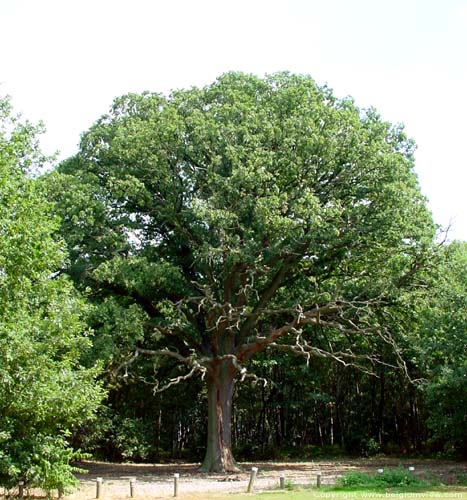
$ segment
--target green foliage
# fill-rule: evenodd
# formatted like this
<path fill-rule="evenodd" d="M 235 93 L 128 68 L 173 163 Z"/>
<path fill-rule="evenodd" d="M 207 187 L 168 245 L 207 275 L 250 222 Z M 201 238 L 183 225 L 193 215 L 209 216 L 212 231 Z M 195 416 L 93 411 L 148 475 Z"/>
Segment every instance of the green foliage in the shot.
<path fill-rule="evenodd" d="M 293 490 L 295 485 L 291 479 L 286 479 L 285 481 L 285 485 L 284 485 L 286 490 L 291 491 Z"/>
<path fill-rule="evenodd" d="M 55 434 L 43 434 L 32 429 L 27 436 L 5 435 L 5 440 L 1 442 L 0 461 L 1 481 L 3 486 L 14 487 L 19 480 L 24 480 L 28 486 L 37 486 L 47 491 L 55 489 L 67 489 L 78 484 L 73 472 L 80 471 L 70 463 L 83 458 L 83 454 L 73 450 L 63 435 Z"/>
<path fill-rule="evenodd" d="M 346 452 L 350 455 L 356 455 L 364 457 L 370 457 L 376 455 L 381 452 L 381 445 L 373 438 L 361 431 L 354 432 L 346 439 L 345 448 Z"/>
<path fill-rule="evenodd" d="M 97 312 L 92 321 L 96 331 L 94 357 L 104 359 L 111 374 L 126 364 L 132 351 L 143 348 L 181 360 L 187 369 L 210 374 L 204 380 L 224 396 L 228 376 L 245 373 L 252 358 L 262 351 L 288 349 L 309 357 L 333 357 L 373 371 L 376 359 L 393 365 L 400 361 L 393 345 L 405 334 L 397 315 L 404 316 L 408 298 L 424 283 L 422 272 L 431 259 L 434 227 L 413 171 L 413 145 L 401 127 L 384 122 L 374 110 L 360 110 L 351 99 L 337 99 L 328 87 L 319 87 L 310 77 L 281 73 L 261 79 L 249 74 L 227 73 L 206 87 L 177 91 L 167 97 L 150 93 L 125 95 L 115 100 L 108 114 L 100 118 L 82 137 L 79 154 L 63 163 L 48 179 L 48 192 L 62 218 L 61 230 L 70 250 L 69 274 L 81 290 L 88 290 Z M 158 359 L 140 376 L 168 380 Z M 222 410 L 230 411 L 230 400 Z"/>
<path fill-rule="evenodd" d="M 443 452 L 451 456 L 464 456 L 467 448 L 467 364 L 467 316 L 465 312 L 467 308 L 467 244 L 460 242 L 454 242 L 443 247 L 437 256 L 437 265 L 431 274 L 431 281 L 417 308 L 418 320 L 412 341 L 417 361 L 425 372 L 425 381 L 419 386 L 426 401 L 428 417 L 427 424 L 432 432 L 431 439 L 432 450 Z"/>
<path fill-rule="evenodd" d="M 141 383 L 141 377 L 148 377 L 152 370 L 152 364 L 147 360 L 147 366 L 142 362 L 136 369 L 129 372 L 127 377 L 113 381 L 108 394 L 105 407 L 101 408 L 95 421 L 87 422 L 74 433 L 72 442 L 75 446 L 92 454 L 94 458 L 105 461 L 158 462 L 167 459 L 183 459 L 193 461 L 201 461 L 204 444 L 205 418 L 204 414 L 205 396 L 200 379 L 195 379 L 184 387 L 182 399 L 178 385 L 160 394 L 148 396 L 148 386 Z M 179 369 L 161 364 L 159 373 L 171 372 L 179 373 Z"/>
<path fill-rule="evenodd" d="M 425 390 L 427 403 L 430 413 L 427 423 L 433 431 L 432 442 L 436 447 L 451 456 L 465 456 L 467 447 L 467 396 L 467 364 L 464 363 L 460 366 L 454 366 L 444 367 L 436 377 L 430 382 L 425 384 Z"/>
<path fill-rule="evenodd" d="M 60 166 L 61 175 L 53 174 L 50 184 L 51 195 L 56 198 L 63 220 L 61 228 L 71 250 L 72 261 L 69 271 L 81 286 L 90 286 L 97 298 L 113 295 L 121 308 L 134 304 L 150 317 L 147 330 L 176 332 L 177 342 L 172 334 L 169 341 L 199 350 L 199 345 L 207 341 L 205 332 L 217 325 L 218 304 L 229 303 L 236 314 L 246 315 L 261 304 L 257 297 L 268 297 L 268 307 L 294 310 L 297 304 L 323 304 L 336 299 L 390 297 L 403 285 L 412 283 L 404 278 L 415 261 L 419 261 L 430 244 L 434 229 L 413 173 L 413 145 L 400 128 L 383 122 L 373 110 L 361 111 L 349 100 L 337 100 L 328 88 L 319 88 L 311 78 L 285 74 L 274 75 L 262 80 L 248 74 L 226 74 L 206 88 L 176 92 L 168 98 L 155 94 L 127 95 L 116 100 L 109 114 L 101 118 L 83 137 L 80 153 Z M 253 323 L 239 316 L 244 326 L 235 335 L 235 345 L 241 345 L 255 327 L 262 334 L 291 316 L 272 318 L 263 313 Z M 361 320 L 370 321 L 368 308 L 360 309 Z M 353 347 L 367 350 L 367 342 L 353 342 Z M 271 288 L 276 275 L 282 276 L 280 286 Z"/>
<path fill-rule="evenodd" d="M 84 320 L 86 312 L 85 304 L 76 294 L 69 280 L 58 272 L 65 261 L 62 242 L 55 236 L 58 221 L 51 213 L 51 205 L 44 199 L 42 183 L 27 174 L 39 169 L 44 159 L 37 148 L 36 129 L 29 124 L 22 124 L 12 113 L 7 99 L 0 99 L 0 148 L 0 282 L 0 484 L 9 487 L 22 480 L 31 486 L 39 486 L 48 490 L 75 484 L 70 461 L 77 456 L 67 442 L 69 434 L 81 422 L 91 417 L 102 396 L 102 389 L 93 382 L 98 372 L 95 368 L 85 369 L 79 361 L 91 344 Z"/>
<path fill-rule="evenodd" d="M 336 488 L 347 489 L 377 489 L 412 487 L 422 487 L 429 486 L 427 482 L 422 480 L 412 473 L 402 468 L 385 469 L 383 473 L 377 473 L 372 475 L 359 472 L 347 472 L 337 481 Z"/>
<path fill-rule="evenodd" d="M 116 448 L 124 460 L 140 461 L 144 461 L 149 458 L 154 440 L 149 432 L 151 428 L 148 429 L 147 423 L 143 419 L 127 418 L 119 419 L 114 423 L 115 431 L 114 441 Z"/>

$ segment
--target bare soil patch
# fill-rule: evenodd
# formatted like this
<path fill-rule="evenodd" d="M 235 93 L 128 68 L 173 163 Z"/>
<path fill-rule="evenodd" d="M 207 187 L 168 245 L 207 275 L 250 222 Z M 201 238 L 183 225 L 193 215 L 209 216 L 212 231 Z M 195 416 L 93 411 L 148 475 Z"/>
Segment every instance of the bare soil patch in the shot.
<path fill-rule="evenodd" d="M 454 484 L 459 474 L 467 474 L 467 463 L 442 460 L 421 460 L 386 458 L 377 457 L 369 459 L 322 460 L 302 462 L 267 462 L 241 463 L 242 472 L 233 474 L 198 473 L 199 464 L 178 463 L 166 464 L 115 464 L 99 462 L 83 462 L 78 465 L 89 472 L 84 475 L 78 475 L 81 485 L 78 491 L 68 496 L 69 500 L 90 500 L 96 497 L 96 477 L 103 477 L 101 498 L 109 500 L 130 498 L 129 478 L 136 478 L 135 495 L 136 500 L 174 497 L 174 473 L 180 474 L 179 485 L 179 496 L 187 499 L 203 498 L 204 493 L 226 493 L 245 492 L 248 484 L 251 467 L 255 466 L 259 469 L 254 491 L 266 490 L 278 487 L 280 474 L 285 474 L 286 479 L 296 484 L 315 484 L 317 471 L 322 473 L 322 484 L 333 484 L 336 478 L 349 471 L 376 472 L 378 468 L 403 467 L 413 466 L 417 475 L 427 478 L 437 477 L 445 484 Z"/>

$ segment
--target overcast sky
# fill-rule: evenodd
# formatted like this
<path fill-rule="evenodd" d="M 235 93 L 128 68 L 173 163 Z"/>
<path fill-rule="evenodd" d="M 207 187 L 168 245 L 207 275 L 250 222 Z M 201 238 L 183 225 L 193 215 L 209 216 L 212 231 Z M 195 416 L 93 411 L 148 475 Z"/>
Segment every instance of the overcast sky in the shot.
<path fill-rule="evenodd" d="M 418 144 L 416 169 L 422 189 L 438 223 L 444 226 L 452 224 L 451 237 L 467 240 L 467 155 L 465 151 L 467 125 L 467 0 L 111 0 L 0 0 L 0 94 L 11 94 L 15 108 L 32 121 L 43 120 L 48 130 L 42 142 L 46 152 L 60 150 L 60 159 L 76 152 L 80 134 L 108 109 L 114 97 L 129 92 L 154 91 L 168 93 L 171 89 L 208 84 L 223 72 L 234 70 L 263 74 L 284 70 L 308 74 L 321 84 L 328 83 L 338 97 L 353 96 L 360 107 L 375 106 L 386 120 L 405 123 L 407 132 Z"/>

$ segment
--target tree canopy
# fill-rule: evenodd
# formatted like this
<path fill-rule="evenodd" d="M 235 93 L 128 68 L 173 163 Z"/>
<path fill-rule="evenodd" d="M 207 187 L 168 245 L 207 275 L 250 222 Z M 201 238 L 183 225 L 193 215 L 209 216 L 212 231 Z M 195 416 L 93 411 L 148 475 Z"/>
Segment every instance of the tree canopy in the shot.
<path fill-rule="evenodd" d="M 0 485 L 10 487 L 22 480 L 29 486 L 40 486 L 47 489 L 62 488 L 75 482 L 70 464 L 74 453 L 67 441 L 71 431 L 80 423 L 91 417 L 102 397 L 102 391 L 94 382 L 97 370 L 84 368 L 79 361 L 91 344 L 83 316 L 85 304 L 77 297 L 70 280 L 56 273 L 65 261 L 64 244 L 56 235 L 58 220 L 52 213 L 50 203 L 46 201 L 41 183 L 30 175 L 46 161 L 38 149 L 37 134 L 40 129 L 14 116 L 8 99 L 0 99 L 0 254 Z"/>
<path fill-rule="evenodd" d="M 167 356 L 187 367 L 187 371 L 167 383 L 172 384 L 199 372 L 206 379 L 208 391 L 208 444 L 204 467 L 215 471 L 235 468 L 230 449 L 230 420 L 234 377 L 248 378 L 248 361 L 259 352 L 269 349 L 287 349 L 301 355 L 327 357 L 371 371 L 389 346 L 397 356 L 395 333 L 387 325 L 401 307 L 404 295 L 419 285 L 418 273 L 428 262 L 435 228 L 414 174 L 413 143 L 400 127 L 384 122 L 374 109 L 360 110 L 350 98 L 337 99 L 329 88 L 318 86 L 310 77 L 281 73 L 264 78 L 229 72 L 207 87 L 173 92 L 169 97 L 151 93 L 127 95 L 116 99 L 110 111 L 83 134 L 79 154 L 63 163 L 49 181 L 62 217 L 62 231 L 70 249 L 71 261 L 67 271 L 81 287 L 90 287 L 103 319 L 95 321 L 101 350 L 112 368 L 125 370 L 143 355 Z"/>

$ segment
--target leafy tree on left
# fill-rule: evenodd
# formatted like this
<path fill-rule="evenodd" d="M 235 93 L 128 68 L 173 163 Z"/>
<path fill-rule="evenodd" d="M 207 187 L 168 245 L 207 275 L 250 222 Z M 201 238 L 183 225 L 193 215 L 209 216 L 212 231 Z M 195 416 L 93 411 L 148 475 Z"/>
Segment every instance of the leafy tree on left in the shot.
<path fill-rule="evenodd" d="M 83 318 L 86 311 L 84 303 L 77 295 L 69 281 L 57 272 L 65 258 L 61 242 L 55 235 L 58 222 L 51 214 L 51 207 L 42 194 L 41 181 L 30 174 L 42 166 L 46 160 L 39 150 L 37 138 L 40 128 L 22 122 L 13 114 L 9 100 L 0 97 L 0 486 L 11 487 L 21 479 L 29 486 L 37 486 L 49 490 L 56 488 L 62 489 L 74 483 L 73 468 L 69 463 L 76 455 L 67 442 L 70 432 L 84 420 L 91 418 L 102 397 L 102 390 L 95 381 L 98 369 L 83 367 L 81 361 L 90 343 Z"/>

